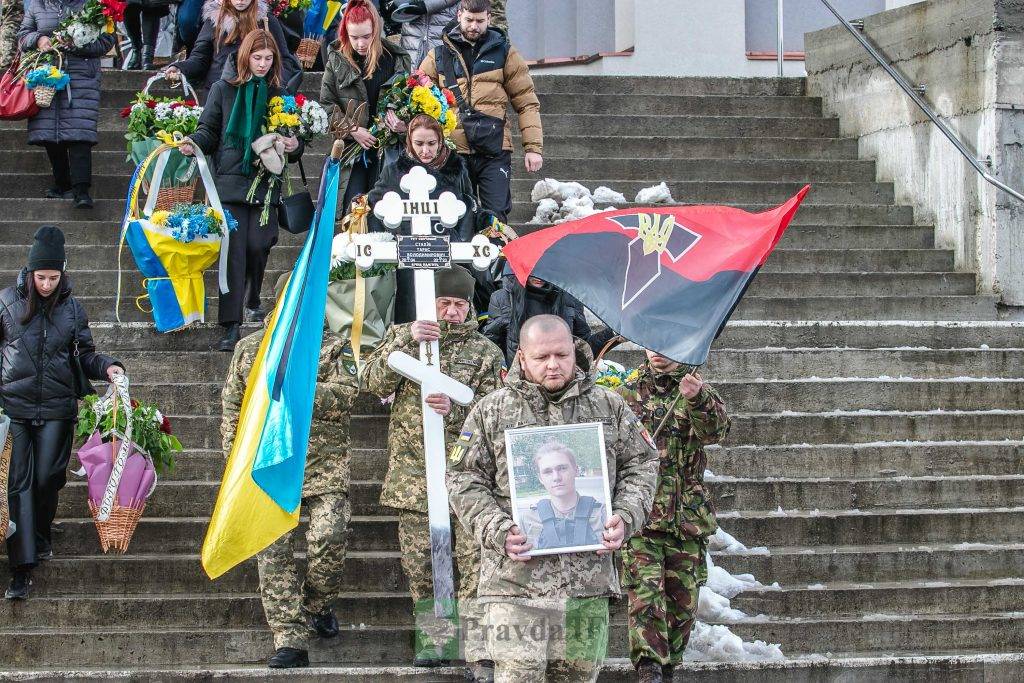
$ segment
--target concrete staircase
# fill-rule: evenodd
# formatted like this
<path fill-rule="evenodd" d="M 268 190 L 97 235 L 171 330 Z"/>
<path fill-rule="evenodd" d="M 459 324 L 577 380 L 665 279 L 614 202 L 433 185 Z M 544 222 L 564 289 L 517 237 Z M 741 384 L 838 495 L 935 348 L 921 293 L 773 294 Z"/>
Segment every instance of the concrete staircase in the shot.
<path fill-rule="evenodd" d="M 915 224 L 911 207 L 895 205 L 892 184 L 876 182 L 873 162 L 857 159 L 857 141 L 839 138 L 838 121 L 822 117 L 820 100 L 804 96 L 803 80 L 658 79 L 537 76 L 547 136 L 544 175 L 632 193 L 665 179 L 679 202 L 724 202 L 755 210 L 780 203 L 809 181 L 814 189 L 713 352 L 704 376 L 721 389 L 735 420 L 728 442 L 710 457 L 723 527 L 748 546 L 768 546 L 770 553 L 715 554 L 716 564 L 781 585 L 781 590 L 743 593 L 732 604 L 753 617 L 728 624 L 742 638 L 780 643 L 791 661 L 780 664 L 689 664 L 700 680 L 1013 680 L 1023 666 L 1024 608 L 1024 358 L 1019 325 L 998 321 L 995 297 L 976 294 L 974 274 L 954 272 L 952 252 L 935 248 L 931 227 Z M 77 294 L 87 305 L 98 345 L 127 362 L 137 396 L 160 402 L 187 448 L 174 475 L 162 481 L 125 557 L 100 554 L 81 481 L 70 483 L 62 498 L 53 559 L 38 569 L 31 601 L 0 604 L 0 678 L 110 675 L 112 669 L 133 669 L 146 680 L 196 680 L 226 675 L 263 678 L 271 644 L 259 601 L 253 561 L 213 583 L 204 578 L 197 556 L 223 467 L 218 430 L 220 384 L 230 357 L 209 350 L 220 334 L 211 324 L 180 334 L 157 335 L 130 300 L 142 291 L 128 255 L 121 326 L 113 323 L 119 221 L 129 174 L 117 111 L 144 82 L 140 74 L 106 76 L 100 145 L 95 156 L 95 211 L 76 211 L 66 202 L 37 199 L 50 181 L 44 154 L 25 147 L 23 126 L 0 123 L 0 147 L 9 161 L 0 173 L 0 193 L 9 209 L 0 217 L 0 283 L 12 282 L 39 222 L 56 222 L 68 233 L 68 256 Z M 410 672 L 410 609 L 397 551 L 396 517 L 378 506 L 387 416 L 373 398 L 364 397 L 353 416 L 353 516 L 346 594 L 337 606 L 344 633 L 311 653 L 319 666 L 299 679 L 460 680 L 462 671 Z M 628 680 L 622 604 L 615 606 L 610 663 L 602 680 Z M 528 195 L 535 180 L 516 168 L 514 222 L 519 229 L 534 214 Z M 264 290 L 293 262 L 301 241 L 283 233 Z M 626 364 L 639 363 L 640 351 L 628 348 L 616 354 Z M 316 78 L 309 76 L 306 92 L 317 93 Z"/>

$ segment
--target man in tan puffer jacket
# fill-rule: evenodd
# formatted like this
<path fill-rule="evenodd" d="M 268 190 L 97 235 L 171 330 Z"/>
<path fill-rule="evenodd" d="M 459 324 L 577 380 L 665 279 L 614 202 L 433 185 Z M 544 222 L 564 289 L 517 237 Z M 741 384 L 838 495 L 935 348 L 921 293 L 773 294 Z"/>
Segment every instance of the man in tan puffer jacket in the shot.
<path fill-rule="evenodd" d="M 464 126 L 465 108 L 459 106 L 459 126 L 452 135 L 459 153 L 465 157 L 482 209 L 492 212 L 504 222 L 511 211 L 511 163 L 512 141 L 507 114 L 509 103 L 516 110 L 524 148 L 526 171 L 533 173 L 539 171 L 543 163 L 543 138 L 539 102 L 526 62 L 510 42 L 505 32 L 490 25 L 491 0 L 461 0 L 456 19 L 445 28 L 441 44 L 430 51 L 420 67 L 431 79 L 454 91 L 457 86 L 467 107 L 503 123 L 504 130 L 499 143 L 498 134 L 492 138 L 496 149 L 488 151 L 468 141 Z"/>

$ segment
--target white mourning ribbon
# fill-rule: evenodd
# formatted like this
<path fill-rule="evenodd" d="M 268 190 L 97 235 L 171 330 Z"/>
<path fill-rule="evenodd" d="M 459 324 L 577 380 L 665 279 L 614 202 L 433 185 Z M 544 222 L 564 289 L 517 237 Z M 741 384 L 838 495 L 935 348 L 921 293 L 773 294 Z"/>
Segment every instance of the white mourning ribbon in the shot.
<path fill-rule="evenodd" d="M 124 416 L 124 432 L 114 429 L 101 436 L 107 437 L 112 436 L 121 440 L 96 518 L 100 522 L 107 521 L 112 511 L 115 499 L 126 462 L 134 445 L 138 452 L 151 461 L 150 456 L 132 442 L 132 409 L 130 396 L 128 391 L 129 381 L 127 376 L 122 374 L 114 377 L 106 394 L 96 402 L 95 411 L 100 415 L 113 408 L 116 398 L 119 403 L 118 409 L 122 411 Z M 156 476 L 147 496 L 151 495 L 156 485 Z"/>

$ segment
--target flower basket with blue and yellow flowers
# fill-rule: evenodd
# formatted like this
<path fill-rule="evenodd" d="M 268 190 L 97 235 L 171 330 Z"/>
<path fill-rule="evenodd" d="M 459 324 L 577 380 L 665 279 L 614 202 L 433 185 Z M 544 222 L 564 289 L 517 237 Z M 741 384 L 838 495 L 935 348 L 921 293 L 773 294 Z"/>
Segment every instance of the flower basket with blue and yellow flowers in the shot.
<path fill-rule="evenodd" d="M 157 192 L 150 192 L 144 208 L 140 211 L 138 207 L 144 178 L 150 166 L 155 164 L 153 187 L 158 187 L 171 151 L 180 143 L 175 141 L 155 149 L 137 168 L 130 185 L 120 244 L 128 243 L 142 277 L 146 293 L 136 299 L 136 305 L 143 311 L 142 303 L 148 298 L 157 332 L 168 332 L 181 329 L 193 323 L 205 321 L 205 295 L 204 272 L 219 260 L 218 290 L 225 294 L 228 290 L 226 264 L 230 234 L 237 226 L 237 222 L 222 206 L 209 168 L 201 151 L 197 149 L 195 158 L 210 206 L 194 203 L 177 204 L 168 210 L 156 210 Z M 119 251 L 118 302 L 121 294 L 121 276 Z"/>
<path fill-rule="evenodd" d="M 70 77 L 57 65 L 41 63 L 27 72 L 25 76 L 26 87 L 32 91 L 37 105 L 41 108 L 46 108 L 50 106 L 57 91 L 66 89 L 70 81 Z"/>

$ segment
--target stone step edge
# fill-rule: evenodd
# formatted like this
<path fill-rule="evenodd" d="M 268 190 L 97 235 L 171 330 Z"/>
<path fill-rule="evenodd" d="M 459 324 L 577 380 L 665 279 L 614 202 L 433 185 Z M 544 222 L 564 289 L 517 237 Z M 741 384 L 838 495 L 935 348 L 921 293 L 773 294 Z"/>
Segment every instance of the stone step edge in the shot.
<path fill-rule="evenodd" d="M 921 552 L 951 552 L 1024 551 L 1024 543 L 1003 542 L 989 543 L 940 543 L 930 542 L 914 544 L 901 543 L 834 546 L 787 546 L 751 547 L 743 551 L 712 550 L 712 556 L 722 558 L 744 557 L 822 556 L 890 554 Z M 196 553 L 147 553 L 143 552 L 127 555 L 107 554 L 79 555 L 57 555 L 48 564 L 71 564 L 77 562 L 113 561 L 120 562 L 150 562 L 155 561 L 200 562 L 201 556 Z M 399 559 L 402 553 L 397 550 L 349 550 L 346 554 L 347 558 L 364 559 Z M 305 552 L 297 552 L 295 557 L 305 557 Z"/>
<path fill-rule="evenodd" d="M 852 591 L 874 592 L 889 590 L 938 590 L 962 588 L 1024 587 L 1024 576 L 1008 576 L 998 578 L 929 580 L 915 579 L 900 581 L 854 581 L 777 584 L 745 589 L 736 595 L 755 596 L 762 594 Z M 163 593 L 151 591 L 143 594 L 109 593 L 63 593 L 55 595 L 33 595 L 33 602 L 61 602 L 74 601 L 86 603 L 94 602 L 127 601 L 143 603 L 172 600 L 214 601 L 219 602 L 259 598 L 261 594 L 257 591 L 222 593 L 169 592 Z M 411 599 L 411 594 L 406 590 L 373 591 L 369 590 L 340 591 L 335 596 L 341 600 L 362 600 Z M 814 615 L 806 615 L 801 618 L 809 618 Z"/>
<path fill-rule="evenodd" d="M 773 477 L 754 478 L 740 477 L 710 473 L 705 476 L 705 481 L 714 484 L 724 483 L 733 484 L 775 484 L 790 485 L 813 484 L 871 484 L 897 482 L 979 482 L 983 481 L 1002 482 L 1024 482 L 1024 473 L 952 475 L 947 476 L 937 475 L 882 477 Z M 162 478 L 159 483 L 160 488 L 220 487 L 220 480 L 178 479 Z M 349 484 L 362 486 L 383 485 L 383 479 L 350 479 Z M 82 488 L 88 485 L 84 480 L 67 482 L 67 488 Z"/>
<path fill-rule="evenodd" d="M 426 671 L 422 668 L 394 666 L 308 667 L 299 671 L 266 669 L 263 665 L 243 666 L 234 665 L 222 667 L 177 668 L 67 669 L 41 669 L 0 671 L 0 681 L 27 681 L 55 674 L 62 679 L 109 680 L 144 674 L 161 679 L 178 678 L 182 680 L 233 679 L 240 678 L 260 680 L 294 678 L 298 676 L 334 676 L 362 680 L 385 677 L 434 680 L 443 676 L 460 677 L 467 671 L 461 666 L 437 668 Z M 880 670 L 943 666 L 1019 665 L 1024 667 L 1024 653 L 984 653 L 980 654 L 935 655 L 929 654 L 898 656 L 887 655 L 844 657 L 828 657 L 816 655 L 773 661 L 741 662 L 701 662 L 685 661 L 676 667 L 677 672 L 709 673 L 756 672 L 810 672 L 814 670 L 835 669 L 851 670 L 875 668 Z M 624 658 L 610 658 L 605 660 L 602 671 L 614 674 L 631 674 L 635 671 L 629 660 Z"/>

